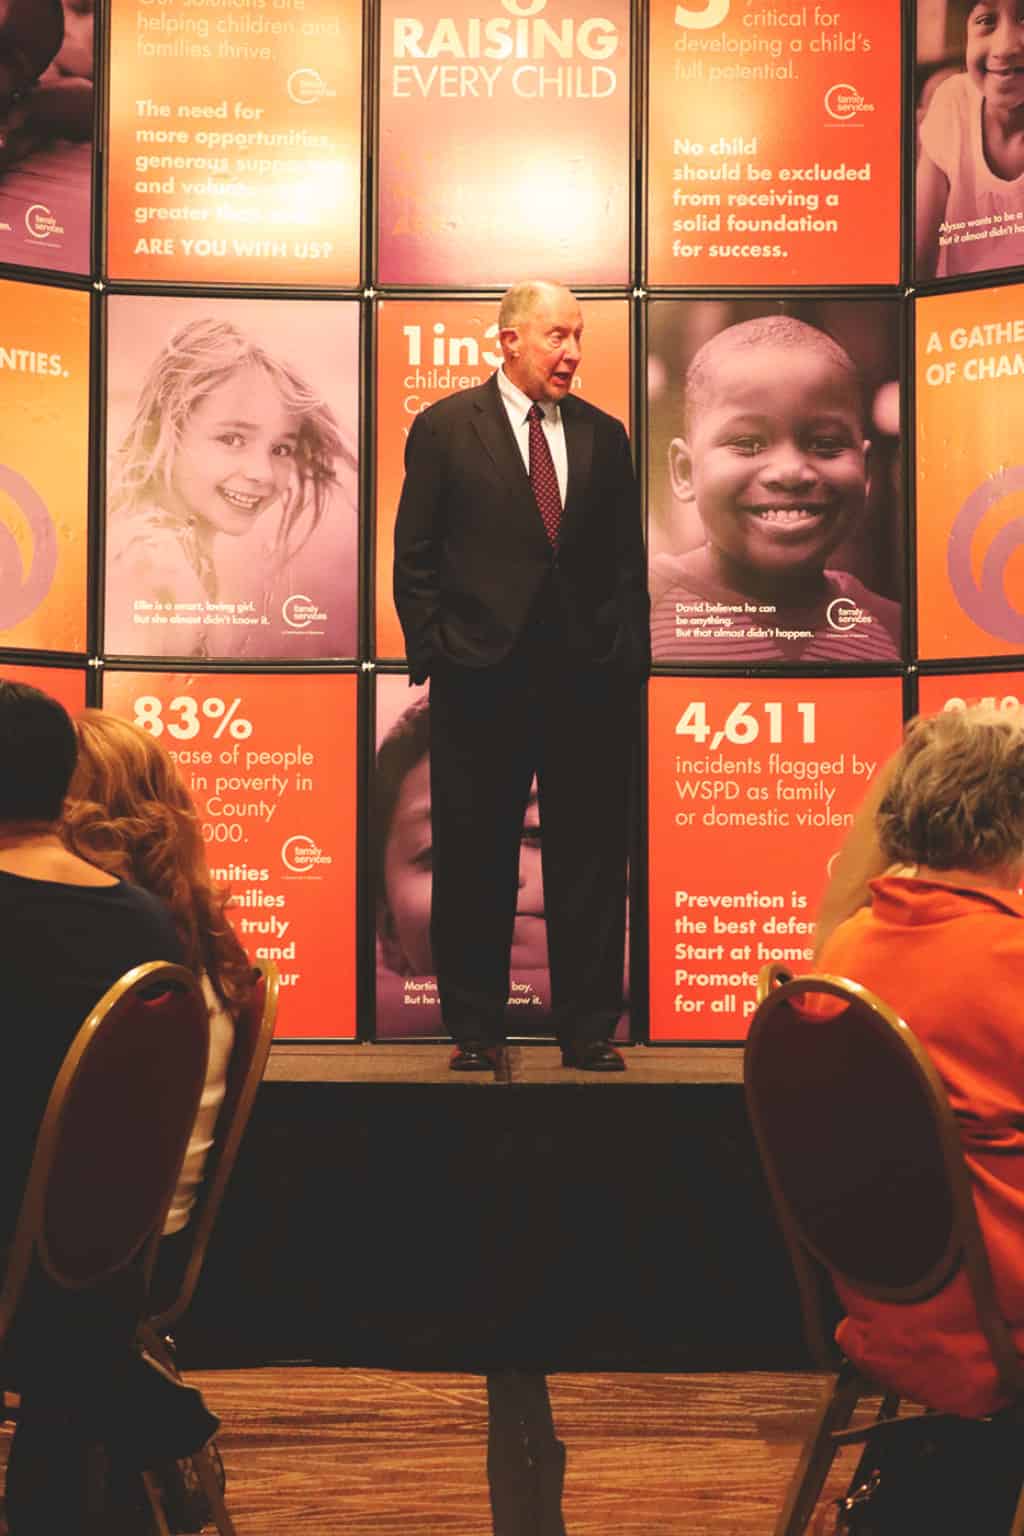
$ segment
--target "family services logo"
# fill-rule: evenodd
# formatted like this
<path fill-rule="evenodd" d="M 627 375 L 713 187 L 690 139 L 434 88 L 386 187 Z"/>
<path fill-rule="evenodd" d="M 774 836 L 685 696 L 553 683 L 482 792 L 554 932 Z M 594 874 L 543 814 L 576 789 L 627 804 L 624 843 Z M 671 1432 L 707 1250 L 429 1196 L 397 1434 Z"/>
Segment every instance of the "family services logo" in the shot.
<path fill-rule="evenodd" d="M 314 634 L 322 633 L 322 629 L 310 629 L 313 624 L 322 625 L 326 623 L 327 617 L 326 611 L 322 609 L 309 597 L 301 594 L 292 594 L 283 600 L 281 610 L 283 621 L 290 629 Z"/>
<path fill-rule="evenodd" d="M 25 224 L 28 232 L 34 239 L 45 240 L 62 235 L 66 232 L 53 213 L 46 205 L 36 203 L 29 206 L 25 213 Z"/>
<path fill-rule="evenodd" d="M 858 626 L 872 623 L 872 616 L 856 604 L 852 598 L 841 596 L 830 601 L 826 610 L 826 620 L 830 627 L 836 632 L 850 632 Z"/>
<path fill-rule="evenodd" d="M 311 105 L 326 98 L 334 98 L 336 91 L 328 87 L 318 70 L 310 67 L 303 67 L 293 71 L 289 76 L 287 82 L 287 92 L 290 99 L 296 104 L 302 106 Z"/>
<path fill-rule="evenodd" d="M 333 864 L 332 856 L 324 853 L 313 838 L 305 834 L 296 834 L 286 840 L 281 849 L 281 858 L 284 865 L 293 875 L 308 876 L 315 875 L 317 866 Z"/>
<path fill-rule="evenodd" d="M 859 114 L 875 112 L 874 103 L 868 102 L 856 87 L 845 83 L 832 85 L 824 95 L 824 104 L 826 111 L 833 120 L 840 123 L 859 126 L 855 121 Z"/>
<path fill-rule="evenodd" d="M 1024 643 L 1024 613 L 1010 602 L 1006 592 L 1007 567 L 1024 542 L 1024 513 L 1010 520 L 992 538 L 982 557 L 977 580 L 974 575 L 972 548 L 985 514 L 1005 497 L 1024 490 L 1024 466 L 1012 466 L 995 475 L 968 496 L 956 518 L 950 533 L 947 557 L 947 571 L 956 599 L 967 616 L 990 636 L 1017 644 Z"/>
<path fill-rule="evenodd" d="M 31 557 L 27 572 L 18 540 L 5 520 L 0 520 L 0 631 L 11 629 L 28 617 L 38 608 L 50 590 L 57 567 L 58 549 L 56 529 L 42 498 L 24 477 L 9 467 L 0 465 L 0 515 L 4 510 L 2 497 L 6 493 L 19 512 L 30 541 Z"/>

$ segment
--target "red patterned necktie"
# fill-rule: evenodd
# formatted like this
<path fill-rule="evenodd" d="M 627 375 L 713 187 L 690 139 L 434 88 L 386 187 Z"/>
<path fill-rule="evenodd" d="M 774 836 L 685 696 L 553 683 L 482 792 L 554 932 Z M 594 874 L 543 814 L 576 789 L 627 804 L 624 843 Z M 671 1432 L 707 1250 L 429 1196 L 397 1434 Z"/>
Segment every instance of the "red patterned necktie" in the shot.
<path fill-rule="evenodd" d="M 529 431 L 529 478 L 548 538 L 553 548 L 557 549 L 562 506 L 556 471 L 542 424 L 544 413 L 539 403 L 534 402 L 528 411 Z"/>

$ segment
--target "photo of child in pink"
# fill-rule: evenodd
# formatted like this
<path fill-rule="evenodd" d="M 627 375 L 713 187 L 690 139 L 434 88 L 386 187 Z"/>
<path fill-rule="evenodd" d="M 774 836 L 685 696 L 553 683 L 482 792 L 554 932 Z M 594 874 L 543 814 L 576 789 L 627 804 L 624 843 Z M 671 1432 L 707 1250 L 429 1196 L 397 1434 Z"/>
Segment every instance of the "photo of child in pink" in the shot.
<path fill-rule="evenodd" d="M 174 657 L 291 658 L 355 654 L 357 592 L 356 457 L 327 398 L 289 361 L 273 354 L 243 326 L 248 306 L 236 302 L 180 324 L 149 363 L 129 422 L 111 453 L 108 481 L 105 647 L 116 654 Z M 307 306 L 303 317 L 315 325 L 318 312 Z"/>
<path fill-rule="evenodd" d="M 828 333 L 789 315 L 768 314 L 725 327 L 699 347 L 685 374 L 682 434 L 672 438 L 668 449 L 670 484 L 677 506 L 695 508 L 704 539 L 696 546 L 652 560 L 652 653 L 655 660 L 706 662 L 881 662 L 899 659 L 900 605 L 870 589 L 850 571 L 830 567 L 829 557 L 859 530 L 868 496 L 870 451 L 860 376 L 847 351 Z"/>
<path fill-rule="evenodd" d="M 965 16 L 964 69 L 941 80 L 931 96 L 920 125 L 920 151 L 916 175 L 916 274 L 919 279 L 962 275 L 1024 265 L 1024 14 L 1017 0 L 983 0 L 958 6 Z"/>

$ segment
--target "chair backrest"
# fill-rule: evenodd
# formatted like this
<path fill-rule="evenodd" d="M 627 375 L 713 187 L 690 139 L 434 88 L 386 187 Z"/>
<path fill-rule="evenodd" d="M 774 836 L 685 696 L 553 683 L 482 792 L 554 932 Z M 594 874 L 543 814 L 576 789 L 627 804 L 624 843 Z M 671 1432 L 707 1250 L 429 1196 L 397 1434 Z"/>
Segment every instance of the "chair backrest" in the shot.
<path fill-rule="evenodd" d="M 940 1078 L 929 1056 L 909 1027 L 868 989 L 832 975 L 806 975 L 772 986 L 767 978 L 750 1030 L 743 1063 L 747 1105 L 765 1171 L 798 1279 L 809 1342 L 820 1363 L 825 1346 L 819 1287 L 807 1261 L 813 1260 L 856 1292 L 881 1301 L 912 1304 L 939 1291 L 963 1265 L 971 1285 L 979 1317 L 1003 1385 L 1016 1396 L 1022 1382 L 1012 1339 L 998 1309 L 957 1125 Z"/>
<path fill-rule="evenodd" d="M 185 1256 L 178 1270 L 177 1292 L 172 1299 L 158 1294 L 151 1299 L 158 1311 L 149 1319 L 154 1329 L 168 1329 L 186 1309 L 194 1293 L 216 1219 L 266 1065 L 273 1039 L 279 996 L 279 971 L 274 961 L 262 960 L 255 965 L 256 977 L 252 991 L 235 1020 L 234 1040 L 229 1061 L 225 1097 L 219 1112 L 198 1195 L 185 1232 L 189 1237 Z"/>
<path fill-rule="evenodd" d="M 53 1283 L 66 1290 L 83 1290 L 108 1280 L 157 1244 L 185 1152 L 205 1079 L 209 1034 L 207 1008 L 196 979 L 182 966 L 153 962 L 133 968 L 107 991 L 79 1029 L 55 1079 L 37 1135 L 0 1300 L 0 1337 L 9 1326 L 28 1272 L 35 1260 Z"/>

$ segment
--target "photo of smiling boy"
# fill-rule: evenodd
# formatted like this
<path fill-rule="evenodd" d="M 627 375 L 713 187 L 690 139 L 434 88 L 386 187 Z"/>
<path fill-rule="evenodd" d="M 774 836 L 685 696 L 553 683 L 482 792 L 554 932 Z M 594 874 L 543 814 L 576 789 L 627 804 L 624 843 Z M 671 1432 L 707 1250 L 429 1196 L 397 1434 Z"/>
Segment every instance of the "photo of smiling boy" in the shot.
<path fill-rule="evenodd" d="M 870 446 L 865 430 L 862 381 L 848 352 L 826 332 L 791 316 L 773 314 L 742 321 L 715 334 L 697 350 L 686 373 L 683 395 L 683 432 L 668 445 L 670 484 L 677 506 L 696 508 L 704 540 L 694 548 L 651 562 L 658 589 L 651 620 L 653 659 L 702 662 L 891 661 L 899 659 L 899 605 L 875 592 L 848 571 L 828 567 L 829 556 L 858 533 L 868 497 Z"/>
<path fill-rule="evenodd" d="M 962 26 L 963 68 L 941 80 L 932 91 L 927 80 L 923 92 L 930 95 L 919 128 L 920 150 L 916 173 L 915 253 L 917 278 L 924 279 L 1003 269 L 1024 264 L 1024 9 L 1019 0 L 953 0 L 948 17 Z M 925 61 L 948 69 L 948 58 Z"/>
<path fill-rule="evenodd" d="M 118 298 L 110 303 L 110 393 L 105 643 L 108 652 L 151 656 L 300 658 L 353 654 L 356 640 L 356 439 L 354 394 L 343 381 L 354 376 L 357 330 L 352 306 Z M 133 393 L 126 384 L 143 356 L 146 364 Z M 162 321 L 163 343 L 153 339 L 151 320 Z M 315 383 L 315 374 L 332 380 L 329 389 Z"/>

